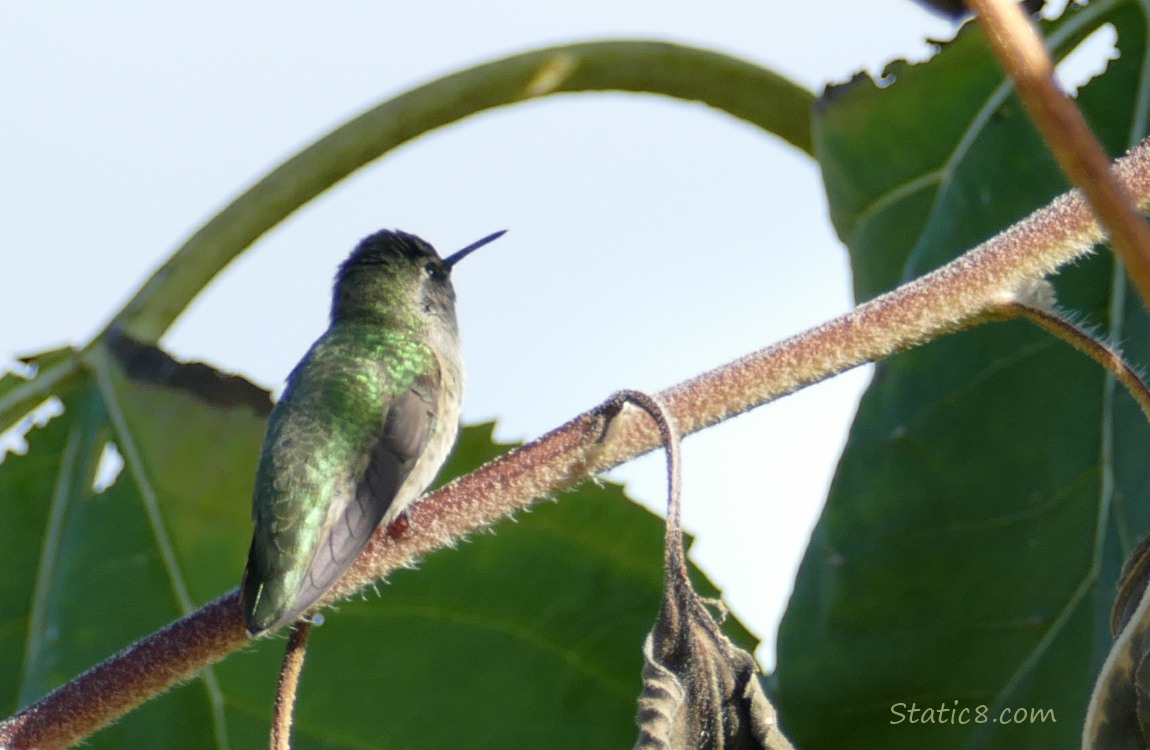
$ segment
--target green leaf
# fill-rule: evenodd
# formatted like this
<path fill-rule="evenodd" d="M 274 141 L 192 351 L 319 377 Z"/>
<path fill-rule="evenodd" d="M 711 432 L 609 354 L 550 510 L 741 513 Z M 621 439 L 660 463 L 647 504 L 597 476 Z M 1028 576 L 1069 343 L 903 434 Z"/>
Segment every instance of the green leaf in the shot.
<path fill-rule="evenodd" d="M 468 747 L 549 747 L 624 746 L 633 741 L 643 639 L 657 615 L 662 591 L 662 521 L 626 498 L 617 485 L 584 487 L 424 561 L 416 571 L 401 571 L 375 596 L 337 606 L 313 635 L 302 684 L 294 745 L 299 748 L 398 745 L 415 748 Z M 65 412 L 28 436 L 29 452 L 0 464 L 0 708 L 12 711 L 75 676 L 89 666 L 238 583 L 248 542 L 251 484 L 269 403 L 266 391 L 197 363 L 177 363 L 160 350 L 126 339 L 111 339 L 85 357 L 85 377 L 59 396 Z M 266 743 L 276 676 L 284 645 L 281 639 L 264 639 L 94 736 L 86 747 L 253 747 Z M 470 471 L 508 448 L 491 442 L 492 425 L 465 428 L 445 478 Z M 116 481 L 102 494 L 91 489 L 107 443 L 115 443 L 126 464 Z M 744 648 L 754 648 L 755 640 L 732 619 L 726 629 Z M 702 593 L 714 597 L 716 589 L 700 577 Z"/>
<path fill-rule="evenodd" d="M 0 376 L 0 433 L 12 428 L 32 410 L 57 390 L 67 387 L 66 380 L 76 369 L 76 351 L 71 347 L 64 347 L 38 354 L 21 357 L 20 362 L 32 368 L 33 374 L 29 377 L 11 371 Z"/>
<path fill-rule="evenodd" d="M 771 684 L 785 731 L 805 750 L 838 747 L 1076 747 L 1091 686 L 1109 647 L 1109 611 L 1122 558 L 1149 528 L 1150 431 L 1136 406 L 1106 373 L 1065 345 L 1021 321 L 961 333 L 881 363 L 859 409 L 823 514 L 810 542 L 779 636 L 778 667 Z M 829 93 L 816 109 L 816 153 L 822 162 L 836 226 L 850 248 L 857 296 L 865 299 L 937 266 L 1043 204 L 1066 185 L 972 26 L 926 65 L 894 65 L 883 89 L 863 77 Z M 1109 152 L 1118 154 L 1145 134 L 1149 106 L 1138 67 L 1146 57 L 1146 9 L 1135 2 L 1095 2 L 1045 27 L 1050 45 L 1058 58 L 1104 22 L 1116 28 L 1121 57 L 1081 91 L 1079 102 Z M 1150 320 L 1105 251 L 1055 279 L 1060 301 L 1122 341 L 1134 362 L 1150 361 Z M 1003 724 L 1003 710 L 1050 709 L 1055 720 Z M 941 710 L 969 709 L 965 725 Z"/>
<path fill-rule="evenodd" d="M 114 339 L 90 349 L 80 377 L 58 394 L 64 413 L 29 434 L 27 456 L 10 456 L 0 467 L 0 649 L 0 706 L 7 713 L 34 700 L 118 650 L 234 586 L 243 565 L 254 463 L 270 403 L 265 391 L 237 378 L 206 380 L 187 377 L 206 373 L 204 365 L 180 365 L 152 347 Z M 179 727 L 196 726 L 223 734 L 222 695 L 210 670 L 194 686 L 170 693 L 100 736 L 110 746 L 203 747 Z M 127 463 L 115 482 L 101 492 L 94 490 L 98 467 L 110 444 L 115 446 Z M 247 399 L 218 397 L 242 393 Z"/>

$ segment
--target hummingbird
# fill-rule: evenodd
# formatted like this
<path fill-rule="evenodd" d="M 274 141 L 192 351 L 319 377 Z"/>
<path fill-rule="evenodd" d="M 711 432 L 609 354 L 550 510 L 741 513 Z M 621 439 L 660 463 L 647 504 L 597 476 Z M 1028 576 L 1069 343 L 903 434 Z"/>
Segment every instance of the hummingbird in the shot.
<path fill-rule="evenodd" d="M 296 621 L 336 582 L 362 551 L 375 530 L 394 521 L 414 503 L 434 479 L 454 444 L 460 418 L 463 375 L 451 270 L 460 259 L 502 235 L 505 230 L 488 235 L 442 260 L 430 244 L 411 234 L 384 229 L 363 239 L 339 268 L 334 283 L 329 326 L 290 373 L 285 390 L 271 411 L 258 466 L 253 497 L 254 532 L 241 590 L 246 628 L 252 637 Z"/>

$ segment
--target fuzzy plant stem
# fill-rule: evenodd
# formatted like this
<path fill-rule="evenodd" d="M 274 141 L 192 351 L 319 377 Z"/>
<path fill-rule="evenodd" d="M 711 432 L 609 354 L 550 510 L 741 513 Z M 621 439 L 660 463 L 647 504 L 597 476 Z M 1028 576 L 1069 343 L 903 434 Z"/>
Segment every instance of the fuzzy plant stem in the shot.
<path fill-rule="evenodd" d="M 306 653 L 308 640 L 312 627 L 311 621 L 305 619 L 297 621 L 292 628 L 285 651 L 277 686 L 274 712 L 269 744 L 270 750 L 291 750 L 291 729 L 299 682 Z"/>

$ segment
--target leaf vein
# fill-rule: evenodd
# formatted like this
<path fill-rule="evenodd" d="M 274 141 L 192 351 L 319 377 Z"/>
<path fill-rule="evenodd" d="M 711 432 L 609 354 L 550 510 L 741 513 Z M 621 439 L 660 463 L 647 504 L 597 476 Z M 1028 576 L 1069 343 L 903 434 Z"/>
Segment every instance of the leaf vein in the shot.
<path fill-rule="evenodd" d="M 139 448 L 128 425 L 126 416 L 110 377 L 106 358 L 97 355 L 95 370 L 97 385 L 103 398 L 127 467 L 138 488 L 151 530 L 181 612 L 184 616 L 193 611 L 194 607 L 179 562 L 159 508 L 158 498 L 153 484 L 145 469 Z M 213 718 L 213 733 L 221 748 L 227 750 L 228 744 L 223 693 L 213 671 L 210 667 L 201 672 Z"/>
<path fill-rule="evenodd" d="M 68 434 L 53 492 L 51 509 L 37 568 L 33 599 L 29 614 L 27 636 L 20 682 L 19 705 L 26 705 L 39 696 L 29 694 L 32 669 L 43 647 L 46 615 L 55 567 L 59 552 L 64 516 L 73 489 L 70 479 L 75 473 L 81 430 L 73 425 Z"/>

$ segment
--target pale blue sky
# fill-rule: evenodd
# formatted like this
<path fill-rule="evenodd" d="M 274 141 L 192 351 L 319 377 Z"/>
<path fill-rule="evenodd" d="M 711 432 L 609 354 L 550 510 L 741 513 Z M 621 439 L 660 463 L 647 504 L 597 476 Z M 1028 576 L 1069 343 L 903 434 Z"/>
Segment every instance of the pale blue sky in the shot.
<path fill-rule="evenodd" d="M 459 267 L 455 276 L 468 376 L 465 422 L 500 419 L 499 439 L 530 439 L 623 388 L 658 390 L 848 310 L 850 303 L 844 251 L 831 233 L 815 164 L 787 145 L 707 107 L 639 96 L 586 94 L 552 98 L 475 117 L 403 147 L 297 214 L 226 271 L 163 341 L 180 357 L 202 359 L 274 389 L 325 324 L 331 272 L 359 238 L 381 227 L 405 228 L 447 252 L 498 228 L 509 234 Z M 0 361 L 67 341 L 84 342 L 182 239 L 234 195 L 297 149 L 372 104 L 443 73 L 518 51 L 569 41 L 632 37 L 673 40 L 736 54 L 774 69 L 816 91 L 865 67 L 875 73 L 893 56 L 924 57 L 924 36 L 946 37 L 950 25 L 905 0 L 782 2 L 770 0 L 718 0 L 707 3 L 596 0 L 543 6 L 518 0 L 477 3 L 236 3 L 208 0 L 176 7 L 140 2 L 3 4 L 0 8 L 0 98 L 3 102 L 0 243 Z M 860 370 L 714 428 L 685 443 L 685 523 L 698 537 L 693 557 L 724 589 L 733 610 L 765 640 L 759 658 L 772 665 L 774 632 L 866 374 Z M 649 457 L 615 473 L 653 507 L 663 504 L 662 459 Z"/>

